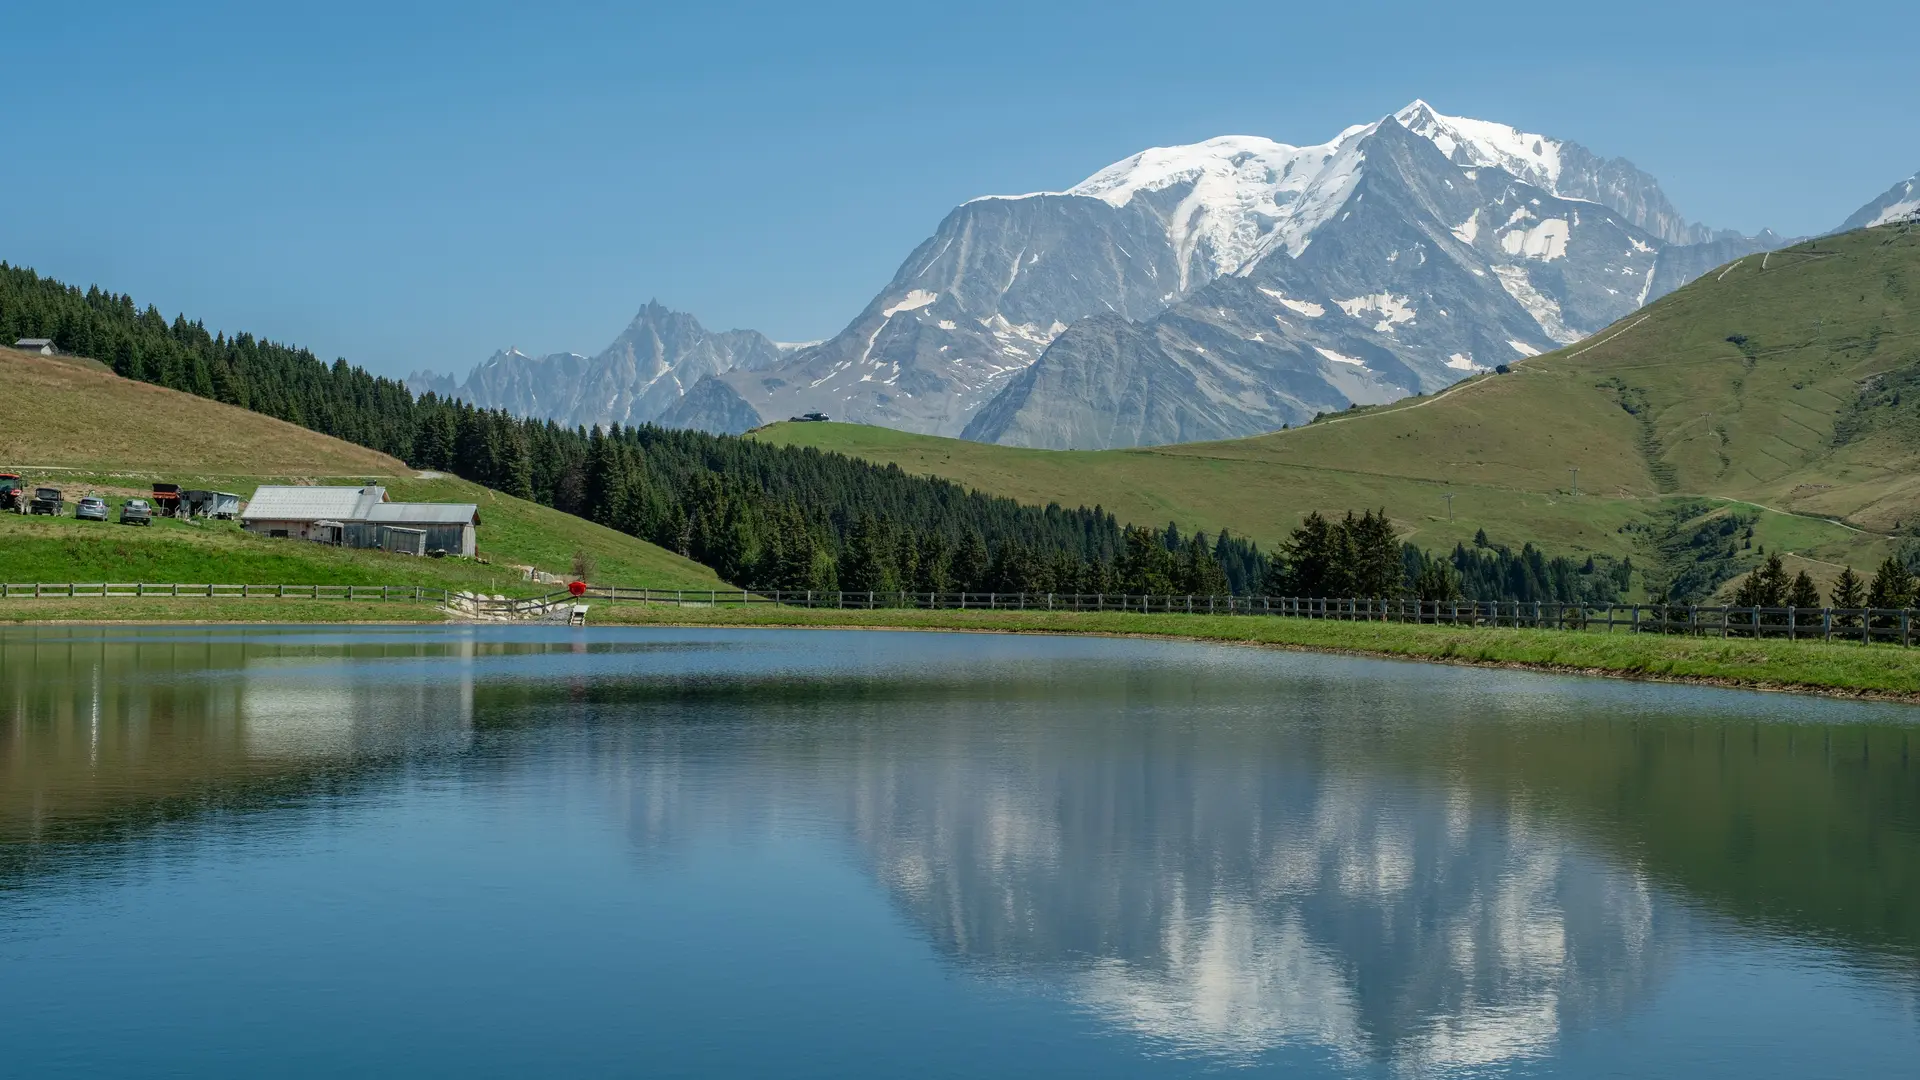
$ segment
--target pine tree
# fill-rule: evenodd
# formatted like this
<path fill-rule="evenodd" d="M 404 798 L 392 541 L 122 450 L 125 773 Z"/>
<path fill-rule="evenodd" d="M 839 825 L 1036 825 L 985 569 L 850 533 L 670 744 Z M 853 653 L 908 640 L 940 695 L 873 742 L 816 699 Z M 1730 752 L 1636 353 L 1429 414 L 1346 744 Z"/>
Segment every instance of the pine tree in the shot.
<path fill-rule="evenodd" d="M 1413 590 L 1417 599 L 1424 602 L 1449 602 L 1460 599 L 1462 595 L 1459 575 L 1446 559 L 1432 557 L 1423 552 L 1420 561 L 1420 568 L 1413 584 Z"/>
<path fill-rule="evenodd" d="M 1349 512 L 1345 525 L 1351 551 L 1351 587 L 1353 596 L 1376 599 L 1397 597 L 1404 591 L 1405 575 L 1401 544 L 1390 521 L 1383 510 L 1368 511 L 1356 520 Z"/>
<path fill-rule="evenodd" d="M 879 593 L 896 591 L 897 579 L 890 555 L 890 545 L 882 527 L 870 514 L 862 513 L 857 515 L 843 544 L 838 565 L 838 579 L 840 590 L 857 593 Z"/>
<path fill-rule="evenodd" d="M 1786 599 L 1786 604 L 1791 607 L 1803 609 L 1816 609 L 1821 607 L 1821 600 L 1816 585 L 1805 570 L 1797 573 L 1789 589 Z"/>
<path fill-rule="evenodd" d="M 1914 578 L 1901 561 L 1893 557 L 1888 557 L 1879 568 L 1867 592 L 1866 606 L 1875 609 L 1897 610 L 1911 607 L 1914 600 L 1915 583 Z M 1880 625 L 1892 625 L 1895 621 L 1894 616 L 1882 616 L 1879 620 Z"/>
<path fill-rule="evenodd" d="M 1204 533 L 1197 533 L 1184 546 L 1180 559 L 1176 591 L 1191 596 L 1219 596 L 1227 594 L 1229 590 L 1226 574 L 1216 559 Z"/>
<path fill-rule="evenodd" d="M 986 587 L 989 564 L 989 554 L 983 537 L 976 531 L 968 530 L 952 560 L 950 572 L 955 590 L 966 592 L 980 592 L 989 591 Z"/>
<path fill-rule="evenodd" d="M 1740 607 L 1784 607 L 1790 584 L 1780 554 L 1776 552 L 1768 556 L 1761 566 L 1751 572 L 1735 592 L 1734 605 Z"/>
<path fill-rule="evenodd" d="M 1847 566 L 1837 578 L 1829 594 L 1830 607 L 1846 609 L 1857 609 L 1865 606 L 1865 590 L 1860 580 L 1851 567 Z M 1836 621 L 1843 625 L 1858 625 L 1855 616 L 1836 616 Z"/>
<path fill-rule="evenodd" d="M 1164 535 L 1145 528 L 1129 528 L 1126 533 L 1124 554 L 1117 570 L 1121 590 L 1127 593 L 1147 595 L 1167 595 L 1173 592 L 1173 559 L 1164 542 Z"/>
<path fill-rule="evenodd" d="M 920 537 L 915 586 L 917 590 L 938 593 L 946 592 L 953 588 L 950 567 L 952 555 L 945 536 L 936 530 L 929 530 Z"/>
<path fill-rule="evenodd" d="M 1329 521 L 1317 511 L 1312 511 L 1291 533 L 1288 541 L 1283 547 L 1287 564 L 1287 589 L 1292 594 L 1305 597 L 1345 596 L 1350 588 L 1350 567 L 1347 555 L 1347 540 L 1343 528 Z"/>

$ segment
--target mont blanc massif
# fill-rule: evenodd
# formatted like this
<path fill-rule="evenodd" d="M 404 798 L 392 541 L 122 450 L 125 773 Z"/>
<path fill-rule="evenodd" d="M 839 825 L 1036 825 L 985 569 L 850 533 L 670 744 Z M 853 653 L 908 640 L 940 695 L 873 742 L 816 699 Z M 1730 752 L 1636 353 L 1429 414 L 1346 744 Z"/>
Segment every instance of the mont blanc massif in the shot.
<path fill-rule="evenodd" d="M 571 425 L 656 424 L 736 433 L 792 414 L 820 411 L 835 419 L 1017 446 L 1092 449 L 1239 437 L 1304 422 L 1321 413 L 1436 391 L 1471 374 L 1580 340 L 1722 263 L 1789 242 L 1770 232 L 1750 237 L 1683 220 L 1652 178 L 1627 161 L 1496 123 L 1443 115 L 1420 103 L 1303 148 L 1245 135 L 1144 151 L 1100 170 L 1067 191 L 976 198 L 952 210 L 872 301 L 834 338 L 801 346 L 781 345 L 754 331 L 707 332 L 693 317 L 650 303 L 600 355 L 496 353 L 463 381 L 424 371 L 409 378 L 411 388 Z M 1855 214 L 1862 224 L 1897 213 L 1916 188 L 1909 180 Z"/>

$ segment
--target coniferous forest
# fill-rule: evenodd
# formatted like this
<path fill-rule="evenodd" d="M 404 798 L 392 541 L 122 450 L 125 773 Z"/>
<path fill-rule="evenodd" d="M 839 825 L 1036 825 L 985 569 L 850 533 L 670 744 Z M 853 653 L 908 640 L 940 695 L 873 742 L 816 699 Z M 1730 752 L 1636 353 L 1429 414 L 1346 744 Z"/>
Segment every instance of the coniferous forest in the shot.
<path fill-rule="evenodd" d="M 732 584 L 765 589 L 1220 594 L 1283 593 L 1306 596 L 1419 596 L 1424 599 L 1608 600 L 1625 588 L 1629 566 L 1597 568 L 1537 552 L 1475 547 L 1439 557 L 1399 543 L 1383 513 L 1333 521 L 1311 514 L 1277 561 L 1244 538 L 1122 524 L 1102 508 L 1036 507 L 833 453 L 653 426 L 586 431 L 425 395 L 416 399 L 402 382 L 245 333 L 227 336 L 95 287 L 84 291 L 0 262 L 0 338 L 51 337 L 67 353 L 101 359 L 118 374 L 246 408 L 601 523 L 703 562 Z"/>

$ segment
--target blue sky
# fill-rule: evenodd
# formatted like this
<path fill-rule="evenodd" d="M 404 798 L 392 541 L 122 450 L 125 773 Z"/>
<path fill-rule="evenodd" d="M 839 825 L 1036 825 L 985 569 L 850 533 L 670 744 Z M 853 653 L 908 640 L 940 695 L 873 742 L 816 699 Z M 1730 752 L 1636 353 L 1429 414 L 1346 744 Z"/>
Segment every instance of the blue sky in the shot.
<path fill-rule="evenodd" d="M 1137 149 L 1238 132 L 1315 143 L 1422 96 L 1440 109 L 1569 138 L 1653 172 L 1684 215 L 1724 228 L 1821 231 L 1920 166 L 1908 5 L 1717 3 L 1508 4 L 1046 3 L 758 5 L 709 0 L 697 4 L 227 5 L 13 4 L 0 11 L 0 33 L 9 43 L 0 259 L 204 318 L 211 329 L 245 329 L 394 374 L 421 367 L 464 371 L 499 347 L 598 352 L 651 296 L 719 328 L 753 327 L 785 341 L 825 337 L 848 321 L 952 206 L 974 195 L 1060 188 Z"/>

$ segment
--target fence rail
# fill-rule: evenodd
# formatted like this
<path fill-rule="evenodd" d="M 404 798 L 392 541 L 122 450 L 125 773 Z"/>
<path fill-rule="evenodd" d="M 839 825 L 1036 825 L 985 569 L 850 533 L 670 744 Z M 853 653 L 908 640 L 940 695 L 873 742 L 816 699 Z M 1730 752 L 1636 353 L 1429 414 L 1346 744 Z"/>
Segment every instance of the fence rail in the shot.
<path fill-rule="evenodd" d="M 769 606 L 847 610 L 887 609 L 1162 613 L 1281 617 L 1476 627 L 1574 630 L 1729 638 L 1877 642 L 1913 646 L 1917 620 L 1913 609 L 1742 607 L 1718 605 L 1583 604 L 1513 601 L 1424 601 L 1392 599 L 1029 593 L 686 590 L 591 586 L 581 598 L 564 589 L 535 597 L 505 598 L 413 585 L 294 585 L 100 583 L 0 583 L 0 599 L 32 597 L 128 597 L 275 598 L 328 600 L 437 602 L 454 612 L 483 618 L 524 619 L 549 616 L 582 601 L 680 607 L 736 607 Z"/>
<path fill-rule="evenodd" d="M 588 599 L 684 607 L 737 607 L 758 605 L 853 610 L 906 609 L 1117 612 L 1273 616 L 1350 621 L 1375 621 L 1477 627 L 1583 630 L 1611 633 L 1653 633 L 1726 638 L 1773 637 L 1810 640 L 1913 643 L 1917 620 L 1912 609 L 1741 607 L 1718 605 L 1643 605 L 1505 601 L 1432 601 L 1337 598 L 1087 594 L 698 590 L 662 590 L 595 586 L 587 590 Z"/>
<path fill-rule="evenodd" d="M 74 583 L 0 583 L 0 598 L 56 597 L 167 597 L 230 598 L 279 598 L 369 601 L 446 601 L 450 594 L 442 588 L 410 585 L 342 585 L 211 583 L 134 583 L 112 582 Z"/>

